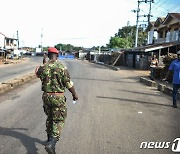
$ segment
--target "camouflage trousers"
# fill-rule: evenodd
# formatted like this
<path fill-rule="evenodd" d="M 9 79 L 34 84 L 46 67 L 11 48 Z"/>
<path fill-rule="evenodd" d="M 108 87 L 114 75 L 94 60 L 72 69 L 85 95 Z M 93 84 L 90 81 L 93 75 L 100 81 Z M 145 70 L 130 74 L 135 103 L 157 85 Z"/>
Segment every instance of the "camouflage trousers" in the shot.
<path fill-rule="evenodd" d="M 67 117 L 66 98 L 66 97 L 62 95 L 58 96 L 54 95 L 55 94 L 50 95 L 44 92 L 42 96 L 43 101 L 43 105 L 44 111 L 47 116 L 46 123 L 46 131 L 48 136 L 52 136 L 59 140 L 61 132 L 65 122 L 65 118 Z"/>

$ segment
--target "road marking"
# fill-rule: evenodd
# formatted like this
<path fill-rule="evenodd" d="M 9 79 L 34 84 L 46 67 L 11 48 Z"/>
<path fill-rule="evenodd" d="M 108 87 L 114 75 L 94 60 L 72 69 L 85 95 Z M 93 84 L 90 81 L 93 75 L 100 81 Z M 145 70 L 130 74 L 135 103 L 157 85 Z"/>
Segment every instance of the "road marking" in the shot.
<path fill-rule="evenodd" d="M 142 114 L 142 111 L 138 111 L 138 114 Z"/>

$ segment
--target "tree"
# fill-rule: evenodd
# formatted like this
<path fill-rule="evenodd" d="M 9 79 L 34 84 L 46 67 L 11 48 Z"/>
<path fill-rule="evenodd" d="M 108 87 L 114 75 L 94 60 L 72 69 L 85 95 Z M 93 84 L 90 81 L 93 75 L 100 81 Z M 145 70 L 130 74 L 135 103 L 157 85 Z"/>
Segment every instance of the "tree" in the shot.
<path fill-rule="evenodd" d="M 131 46 L 131 42 L 126 38 L 121 38 L 117 36 L 115 37 L 111 37 L 109 45 L 110 48 L 130 48 Z"/>
<path fill-rule="evenodd" d="M 109 41 L 108 47 L 113 48 L 130 48 L 134 47 L 135 43 L 136 31 L 136 26 L 125 26 L 118 30 L 118 33 L 115 34 L 115 36 L 110 38 L 110 43 Z M 138 46 L 141 46 L 146 44 L 147 33 L 145 32 L 144 32 L 143 28 L 140 27 L 139 30 Z"/>
<path fill-rule="evenodd" d="M 43 51 L 48 51 L 49 46 L 45 47 L 43 47 Z"/>
<path fill-rule="evenodd" d="M 147 32 L 144 32 L 143 28 L 139 28 L 138 41 L 138 46 L 141 46 L 146 45 L 147 41 Z"/>
<path fill-rule="evenodd" d="M 82 47 L 76 47 L 70 44 L 62 44 L 60 43 L 54 46 L 59 50 L 64 51 L 73 51 L 73 50 L 77 51 L 82 50 Z"/>
<path fill-rule="evenodd" d="M 124 26 L 126 27 L 122 27 L 122 29 L 120 29 L 119 28 L 118 33 L 115 34 L 115 36 L 118 36 L 123 38 L 132 37 L 134 36 L 135 37 L 136 30 L 136 26 Z"/>

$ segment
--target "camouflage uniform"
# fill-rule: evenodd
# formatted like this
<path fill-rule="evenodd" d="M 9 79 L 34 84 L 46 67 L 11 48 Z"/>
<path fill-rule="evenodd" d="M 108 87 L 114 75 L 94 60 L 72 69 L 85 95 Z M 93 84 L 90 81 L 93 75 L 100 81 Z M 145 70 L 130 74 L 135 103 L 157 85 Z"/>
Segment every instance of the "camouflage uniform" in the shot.
<path fill-rule="evenodd" d="M 42 91 L 44 91 L 43 96 L 42 94 L 44 112 L 47 115 L 46 126 L 47 135 L 55 137 L 58 141 L 59 140 L 61 131 L 65 121 L 66 115 L 67 117 L 66 99 L 64 95 L 63 94 L 61 95 L 61 93 L 65 93 L 65 88 L 70 89 L 73 85 L 66 67 L 64 67 L 58 60 L 54 62 L 50 61 L 47 63 L 39 67 L 36 74 L 41 79 L 42 83 Z M 56 95 L 56 93 L 60 94 L 60 95 Z"/>

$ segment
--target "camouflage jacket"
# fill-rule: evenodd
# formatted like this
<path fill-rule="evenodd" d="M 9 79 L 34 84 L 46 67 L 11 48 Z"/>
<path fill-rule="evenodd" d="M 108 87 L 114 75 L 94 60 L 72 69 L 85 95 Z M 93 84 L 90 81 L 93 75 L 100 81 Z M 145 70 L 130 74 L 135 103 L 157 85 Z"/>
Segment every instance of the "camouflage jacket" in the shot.
<path fill-rule="evenodd" d="M 70 80 L 70 76 L 66 67 L 61 64 L 57 59 L 55 62 L 50 61 L 43 65 L 39 67 L 36 73 L 37 77 L 39 77 L 41 79 L 42 83 L 42 91 L 47 92 L 65 92 L 65 88 L 69 89 L 70 88 L 73 86 L 73 82 Z"/>

